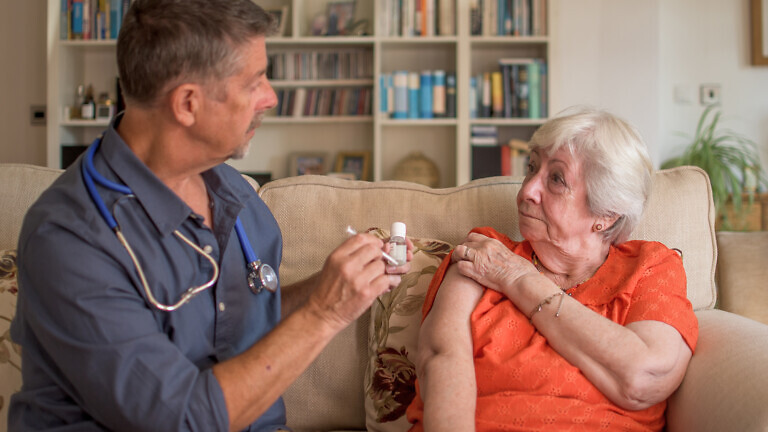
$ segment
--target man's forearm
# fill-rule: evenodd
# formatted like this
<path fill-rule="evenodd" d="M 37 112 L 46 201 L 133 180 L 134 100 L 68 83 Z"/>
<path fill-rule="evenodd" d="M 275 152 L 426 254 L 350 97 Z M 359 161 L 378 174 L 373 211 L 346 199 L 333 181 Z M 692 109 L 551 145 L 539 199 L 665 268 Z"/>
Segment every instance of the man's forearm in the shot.
<path fill-rule="evenodd" d="M 242 430 L 265 412 L 300 374 L 306 369 L 339 330 L 330 325 L 316 314 L 308 307 L 304 307 L 287 317 L 271 332 L 263 339 L 242 354 L 214 366 L 213 371 L 223 391 L 230 422 L 230 430 Z"/>
<path fill-rule="evenodd" d="M 319 273 L 315 273 L 306 279 L 281 288 L 281 313 L 283 318 L 288 316 L 305 303 L 313 289 L 316 287 Z"/>

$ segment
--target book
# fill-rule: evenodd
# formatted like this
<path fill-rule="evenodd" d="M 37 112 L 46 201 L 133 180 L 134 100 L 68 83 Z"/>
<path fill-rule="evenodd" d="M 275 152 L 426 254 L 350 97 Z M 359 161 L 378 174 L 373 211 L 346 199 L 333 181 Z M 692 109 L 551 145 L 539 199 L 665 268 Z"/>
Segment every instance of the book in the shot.
<path fill-rule="evenodd" d="M 508 118 L 513 117 L 512 102 L 512 88 L 511 71 L 512 65 L 506 64 L 500 64 L 500 67 L 502 75 L 503 108 L 503 117 Z"/>
<path fill-rule="evenodd" d="M 477 109 L 478 103 L 477 90 L 477 81 L 476 77 L 470 77 L 470 87 L 468 97 L 470 118 L 477 118 L 478 111 Z"/>
<path fill-rule="evenodd" d="M 420 80 L 419 101 L 420 99 L 419 110 L 420 118 L 434 118 L 433 109 L 433 91 L 432 72 L 428 70 L 420 72 Z"/>
<path fill-rule="evenodd" d="M 69 0 L 61 0 L 60 5 L 60 23 L 59 21 L 60 28 L 60 32 L 59 39 L 64 40 L 70 39 L 70 35 L 69 4 Z"/>
<path fill-rule="evenodd" d="M 498 130 L 497 126 L 491 125 L 472 125 L 470 129 L 470 144 L 474 146 L 498 146 Z"/>
<path fill-rule="evenodd" d="M 540 109 L 540 99 L 541 93 L 540 80 L 539 61 L 534 61 L 528 65 L 528 76 L 529 90 L 528 95 L 529 101 L 528 105 L 530 118 L 541 118 Z"/>
<path fill-rule="evenodd" d="M 456 118 L 456 76 L 452 73 L 448 73 L 446 76 L 446 117 L 452 118 Z M 471 101 L 471 94 L 470 99 Z"/>
<path fill-rule="evenodd" d="M 501 72 L 496 71 L 491 73 L 491 103 L 492 117 L 504 117 L 504 109 L 502 80 L 502 76 Z"/>
<path fill-rule="evenodd" d="M 501 146 L 471 146 L 472 160 L 472 179 L 476 179 L 501 175 L 501 166 L 500 162 L 501 156 Z"/>
<path fill-rule="evenodd" d="M 527 65 L 519 65 L 518 70 L 516 84 L 516 94 L 518 102 L 518 116 L 524 118 L 529 118 L 529 97 L 528 74 L 528 69 Z"/>
<path fill-rule="evenodd" d="M 438 34 L 442 36 L 450 36 L 455 35 L 455 0 L 438 0 L 439 19 L 438 22 Z"/>
<path fill-rule="evenodd" d="M 511 148 L 505 144 L 500 147 L 500 175 L 507 176 L 512 176 L 512 171 Z"/>
<path fill-rule="evenodd" d="M 470 35 L 482 35 L 482 12 L 481 7 L 478 2 L 480 0 L 470 0 L 469 8 L 470 12 Z"/>
<path fill-rule="evenodd" d="M 394 102 L 393 112 L 392 117 L 396 119 L 403 119 L 408 117 L 408 71 L 395 71 L 393 74 Z"/>
<path fill-rule="evenodd" d="M 420 110 L 421 106 L 420 101 L 420 82 L 421 78 L 419 72 L 410 72 L 408 75 L 408 118 L 414 119 L 419 118 Z"/>
<path fill-rule="evenodd" d="M 432 74 L 433 87 L 432 92 L 432 109 L 434 117 L 439 118 L 446 117 L 447 106 L 446 105 L 446 74 L 444 70 L 435 70 Z"/>
<path fill-rule="evenodd" d="M 491 73 L 482 73 L 482 98 L 481 100 L 479 116 L 485 118 L 491 117 L 491 109 L 492 99 L 491 92 L 492 94 L 491 85 Z"/>
<path fill-rule="evenodd" d="M 539 66 L 540 70 L 540 86 L 541 90 L 540 103 L 540 112 L 541 118 L 548 118 L 548 80 L 547 63 L 542 60 Z"/>
<path fill-rule="evenodd" d="M 380 102 L 379 113 L 388 113 L 389 111 L 388 105 L 389 89 L 389 74 L 382 73 L 379 78 L 380 92 Z"/>
<path fill-rule="evenodd" d="M 83 18 L 83 0 L 72 0 L 71 7 L 71 39 L 83 39 L 83 34 L 84 30 L 83 27 L 84 23 Z"/>
<path fill-rule="evenodd" d="M 92 20 L 91 0 L 84 0 L 81 2 L 82 6 L 82 39 L 87 40 L 91 39 L 92 35 Z"/>

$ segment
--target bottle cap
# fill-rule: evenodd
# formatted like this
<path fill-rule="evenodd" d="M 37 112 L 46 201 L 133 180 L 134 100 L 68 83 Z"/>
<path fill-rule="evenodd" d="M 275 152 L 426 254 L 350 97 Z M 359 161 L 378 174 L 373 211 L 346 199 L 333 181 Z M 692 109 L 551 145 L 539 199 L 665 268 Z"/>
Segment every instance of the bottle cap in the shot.
<path fill-rule="evenodd" d="M 394 222 L 391 227 L 391 236 L 394 237 L 400 237 L 405 238 L 406 234 L 406 226 L 404 223 L 400 222 Z"/>

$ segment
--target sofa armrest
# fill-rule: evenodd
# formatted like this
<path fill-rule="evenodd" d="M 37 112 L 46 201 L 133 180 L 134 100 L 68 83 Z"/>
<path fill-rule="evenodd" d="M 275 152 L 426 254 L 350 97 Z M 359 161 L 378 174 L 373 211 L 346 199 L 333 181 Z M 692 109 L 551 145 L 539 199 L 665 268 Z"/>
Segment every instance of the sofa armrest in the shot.
<path fill-rule="evenodd" d="M 680 388 L 670 397 L 667 412 L 668 432 L 685 431 L 768 431 L 768 331 L 768 325 L 720 310 L 706 310 L 697 312 L 699 323 L 699 337 L 696 350 Z"/>

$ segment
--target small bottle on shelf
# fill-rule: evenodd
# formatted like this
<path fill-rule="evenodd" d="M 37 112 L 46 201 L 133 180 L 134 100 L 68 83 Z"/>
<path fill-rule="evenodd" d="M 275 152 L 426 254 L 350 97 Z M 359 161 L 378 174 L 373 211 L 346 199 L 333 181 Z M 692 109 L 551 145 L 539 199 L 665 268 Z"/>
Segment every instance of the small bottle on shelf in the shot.
<path fill-rule="evenodd" d="M 81 107 L 81 118 L 90 120 L 95 118 L 95 103 L 93 95 L 93 88 L 89 85 L 82 100 Z"/>

